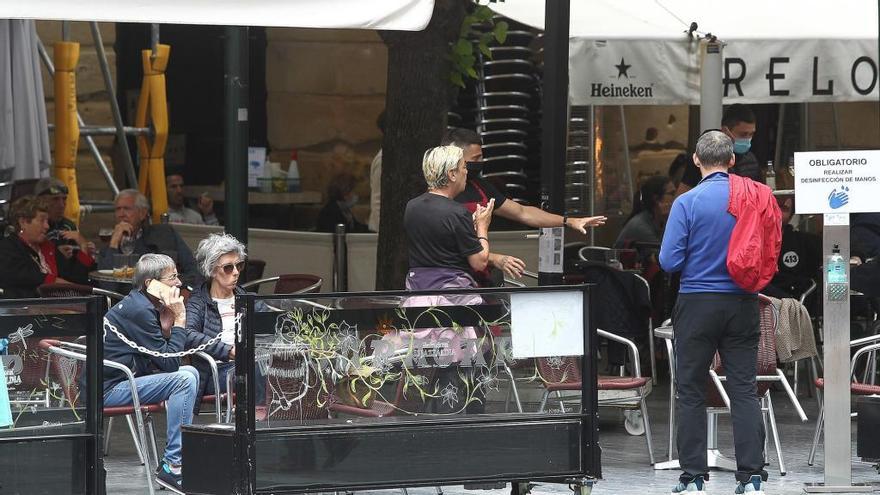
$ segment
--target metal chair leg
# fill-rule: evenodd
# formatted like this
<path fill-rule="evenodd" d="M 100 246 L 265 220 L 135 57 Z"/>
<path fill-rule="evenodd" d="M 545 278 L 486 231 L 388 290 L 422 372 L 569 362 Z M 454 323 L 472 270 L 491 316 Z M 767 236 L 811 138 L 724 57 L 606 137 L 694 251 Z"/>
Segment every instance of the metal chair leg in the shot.
<path fill-rule="evenodd" d="M 512 393 L 517 406 L 517 411 L 521 413 L 523 412 L 521 400 L 519 396 L 514 375 L 511 368 L 504 362 L 504 368 L 510 380 L 510 385 L 509 394 Z M 507 403 L 505 406 L 505 413 L 507 410 Z M 509 400 L 509 395 L 508 396 L 508 402 Z"/>
<path fill-rule="evenodd" d="M 105 432 L 104 445 L 104 456 L 108 456 L 110 452 L 110 436 L 112 429 L 113 421 L 114 417 L 109 417 L 107 427 Z"/>
<path fill-rule="evenodd" d="M 766 394 L 760 398 L 761 407 L 761 417 L 764 430 L 765 433 L 764 438 L 763 450 L 764 452 L 764 459 L 765 463 L 769 464 L 769 438 L 767 434 L 769 427 L 767 419 L 768 411 L 766 404 Z"/>
<path fill-rule="evenodd" d="M 645 431 L 645 435 L 649 456 L 650 465 L 654 466 L 655 462 L 653 451 L 652 437 L 652 433 L 650 427 L 648 412 L 645 397 L 641 395 L 640 402 L 640 407 Z"/>
<path fill-rule="evenodd" d="M 144 453 L 146 446 L 142 446 L 139 438 L 139 434 L 133 419 L 131 415 L 126 415 L 125 417 L 134 442 L 139 459 L 142 465 L 147 465 Z"/>
<path fill-rule="evenodd" d="M 824 421 L 824 402 L 820 408 L 813 440 L 812 444 L 808 458 L 808 465 L 812 466 L 814 461 L 815 455 L 818 445 L 819 440 L 819 436 L 822 430 Z"/>
<path fill-rule="evenodd" d="M 564 404 L 564 399 L 562 393 L 559 391 L 557 391 L 556 394 L 559 400 L 560 410 L 561 413 L 565 414 L 566 410 Z"/>
<path fill-rule="evenodd" d="M 780 440 L 777 427 L 775 415 L 772 403 L 772 399 L 768 390 L 766 397 L 769 419 L 778 460 L 780 475 L 785 476 L 786 472 Z"/>
<path fill-rule="evenodd" d="M 153 457 L 158 467 L 159 462 L 159 458 L 156 441 L 156 436 L 155 434 L 152 416 L 148 414 L 145 419 L 147 430 L 147 434 L 149 437 L 150 445 Z"/>
<path fill-rule="evenodd" d="M 547 401 L 549 397 L 550 392 L 547 390 L 545 390 L 542 396 L 542 398 L 537 412 L 541 413 L 545 411 Z"/>

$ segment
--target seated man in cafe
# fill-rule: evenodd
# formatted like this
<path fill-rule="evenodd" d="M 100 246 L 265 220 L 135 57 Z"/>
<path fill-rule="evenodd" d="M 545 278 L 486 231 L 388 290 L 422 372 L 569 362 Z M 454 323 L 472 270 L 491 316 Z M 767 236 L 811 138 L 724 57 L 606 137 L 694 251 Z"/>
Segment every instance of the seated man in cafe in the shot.
<path fill-rule="evenodd" d="M 104 358 L 126 365 L 134 372 L 136 389 L 141 404 L 165 402 L 167 412 L 166 449 L 157 469 L 157 483 L 173 491 L 182 494 L 182 454 L 181 427 L 192 423 L 193 411 L 199 384 L 198 371 L 191 366 L 181 366 L 179 357 L 153 356 L 138 351 L 138 346 L 167 355 L 183 351 L 187 340 L 185 305 L 180 294 L 178 272 L 172 259 L 162 254 L 144 254 L 137 263 L 133 279 L 133 289 L 126 297 L 107 312 L 104 325 Z M 107 407 L 132 405 L 131 385 L 119 370 L 103 367 L 103 405 Z"/>
<path fill-rule="evenodd" d="M 119 192 L 114 203 L 117 223 L 106 249 L 101 249 L 98 265 L 99 269 L 113 269 L 116 255 L 125 254 L 142 255 L 148 253 L 160 253 L 169 256 L 176 264 L 180 273 L 180 278 L 183 283 L 191 287 L 197 287 L 202 280 L 197 268 L 192 252 L 177 232 L 169 225 L 162 224 L 152 225 L 149 221 L 149 203 L 146 197 L 135 189 L 126 189 Z"/>
<path fill-rule="evenodd" d="M 184 180 L 182 174 L 173 171 L 166 176 L 166 187 L 168 202 L 168 207 L 169 223 L 180 223 L 204 225 L 220 225 L 218 219 L 213 210 L 213 200 L 206 192 L 199 196 L 197 205 L 198 211 L 186 206 L 184 191 Z"/>
<path fill-rule="evenodd" d="M 74 255 L 78 255 L 78 251 L 81 245 L 86 247 L 86 253 L 92 259 L 98 254 L 93 242 L 88 241 L 79 231 L 76 224 L 64 216 L 68 192 L 67 186 L 60 180 L 54 177 L 47 177 L 39 180 L 34 186 L 34 196 L 42 200 L 47 210 L 48 216 L 48 230 L 46 234 L 47 239 L 53 241 L 66 260 L 71 260 Z"/>

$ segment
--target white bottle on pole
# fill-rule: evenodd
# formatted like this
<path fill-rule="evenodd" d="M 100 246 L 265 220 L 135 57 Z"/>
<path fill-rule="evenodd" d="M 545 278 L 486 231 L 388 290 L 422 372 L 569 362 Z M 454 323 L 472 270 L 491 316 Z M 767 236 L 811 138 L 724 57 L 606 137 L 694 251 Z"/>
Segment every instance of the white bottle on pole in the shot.
<path fill-rule="evenodd" d="M 287 174 L 289 190 L 296 191 L 300 191 L 300 176 L 297 159 L 298 155 L 296 149 L 294 149 L 291 154 L 291 158 L 288 169 Z"/>

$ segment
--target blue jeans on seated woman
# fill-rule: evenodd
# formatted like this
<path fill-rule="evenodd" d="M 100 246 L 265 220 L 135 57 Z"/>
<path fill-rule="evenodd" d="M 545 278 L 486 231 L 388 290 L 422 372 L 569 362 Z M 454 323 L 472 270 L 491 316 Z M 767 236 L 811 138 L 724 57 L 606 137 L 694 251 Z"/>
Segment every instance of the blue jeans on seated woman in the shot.
<path fill-rule="evenodd" d="M 165 461 L 173 465 L 182 465 L 181 436 L 181 426 L 192 424 L 193 408 L 199 387 L 198 371 L 191 366 L 180 366 L 177 372 L 159 373 L 136 377 L 135 383 L 141 405 L 166 401 L 167 421 L 166 439 L 167 441 L 164 456 Z M 132 405 L 131 389 L 128 381 L 124 380 L 116 385 L 104 394 L 104 407 Z"/>

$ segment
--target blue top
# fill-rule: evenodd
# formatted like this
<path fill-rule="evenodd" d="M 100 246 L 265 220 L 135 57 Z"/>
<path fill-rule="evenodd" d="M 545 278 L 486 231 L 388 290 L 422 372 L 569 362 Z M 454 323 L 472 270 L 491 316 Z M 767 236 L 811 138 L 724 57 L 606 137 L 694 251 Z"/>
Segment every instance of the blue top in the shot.
<path fill-rule="evenodd" d="M 665 272 L 681 272 L 679 293 L 725 293 L 748 294 L 732 280 L 726 265 L 728 246 L 735 223 L 735 218 L 728 211 L 729 188 L 728 175 L 722 172 L 716 172 L 706 177 L 694 188 L 674 200 L 666 226 L 660 250 L 660 264 Z"/>

